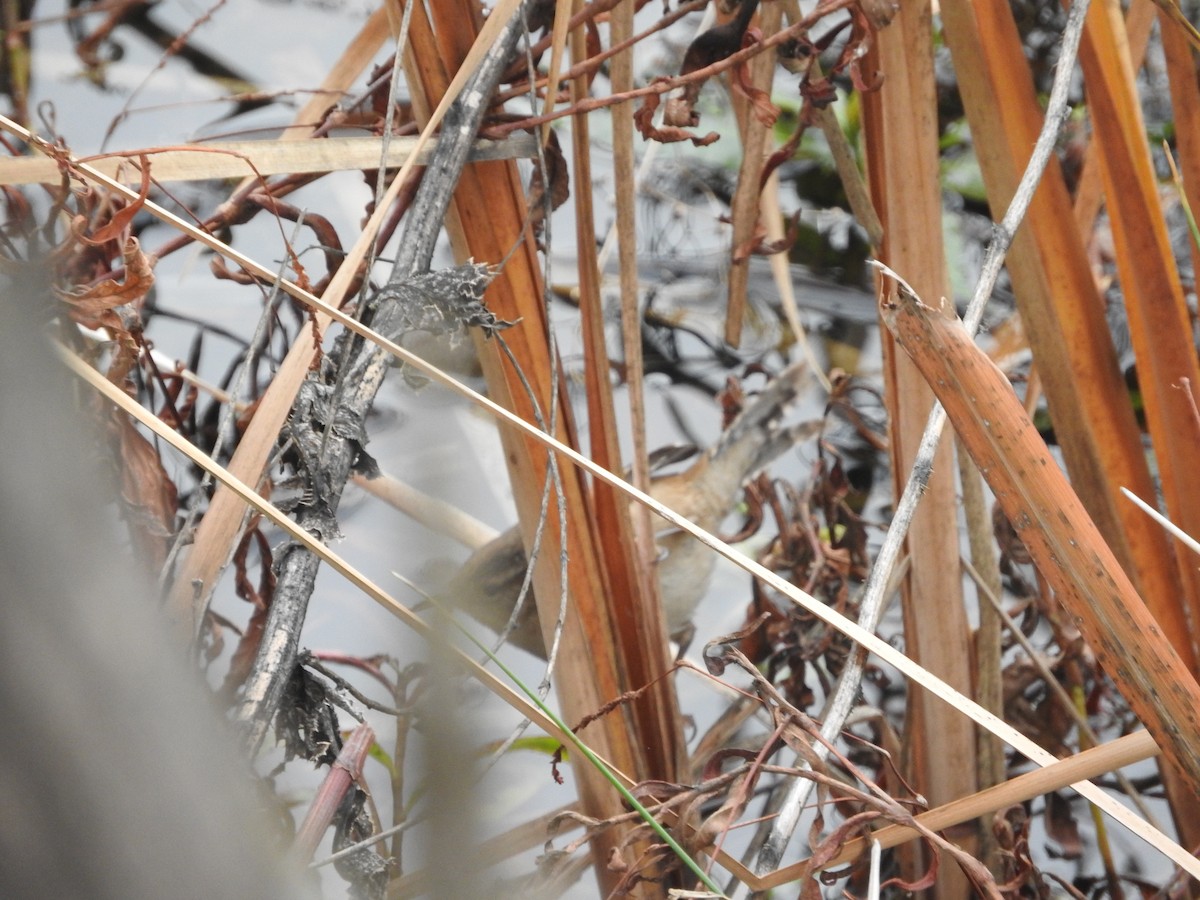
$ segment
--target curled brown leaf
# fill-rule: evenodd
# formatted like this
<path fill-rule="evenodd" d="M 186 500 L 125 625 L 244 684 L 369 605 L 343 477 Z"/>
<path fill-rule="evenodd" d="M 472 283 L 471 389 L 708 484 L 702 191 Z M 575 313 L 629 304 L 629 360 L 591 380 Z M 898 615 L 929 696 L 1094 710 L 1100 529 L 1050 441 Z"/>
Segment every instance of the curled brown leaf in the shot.
<path fill-rule="evenodd" d="M 112 326 L 112 320 L 103 320 L 103 314 L 118 307 L 136 303 L 145 297 L 155 281 L 150 260 L 142 251 L 137 238 L 131 237 L 125 243 L 123 252 L 124 264 L 123 279 L 108 278 L 80 291 L 59 291 L 60 298 L 69 305 L 71 318 L 87 327 Z"/>
<path fill-rule="evenodd" d="M 151 182 L 149 161 L 146 154 L 139 154 L 138 165 L 142 176 L 138 196 L 118 208 L 104 225 L 87 234 L 81 232 L 78 236 L 84 242 L 97 247 L 120 238 L 126 232 L 134 217 L 142 208 L 149 194 Z"/>
<path fill-rule="evenodd" d="M 765 127 L 772 127 L 779 118 L 780 110 L 771 102 L 769 93 L 755 86 L 752 80 L 748 61 L 739 64 L 734 67 L 731 83 L 736 91 L 744 96 L 749 102 L 756 119 Z M 749 48 L 762 41 L 762 33 L 756 28 L 747 30 L 743 37 L 742 48 Z"/>
<path fill-rule="evenodd" d="M 695 124 L 700 120 L 692 112 L 690 102 L 685 98 L 674 98 L 668 101 L 667 112 L 664 116 L 664 126 L 660 128 L 654 125 L 653 120 L 660 101 L 658 94 L 648 94 L 642 105 L 634 114 L 635 125 L 644 138 L 662 143 L 669 143 L 691 140 L 695 146 L 706 146 L 718 140 L 720 136 L 716 131 L 701 137 L 674 123 Z M 667 81 L 668 79 L 660 77 L 657 81 Z"/>
<path fill-rule="evenodd" d="M 119 446 L 121 497 L 131 537 L 140 557 L 151 572 L 158 572 L 165 563 L 170 540 L 173 534 L 178 505 L 177 488 L 163 466 L 157 450 L 136 428 L 126 415 L 116 415 L 112 426 Z"/>

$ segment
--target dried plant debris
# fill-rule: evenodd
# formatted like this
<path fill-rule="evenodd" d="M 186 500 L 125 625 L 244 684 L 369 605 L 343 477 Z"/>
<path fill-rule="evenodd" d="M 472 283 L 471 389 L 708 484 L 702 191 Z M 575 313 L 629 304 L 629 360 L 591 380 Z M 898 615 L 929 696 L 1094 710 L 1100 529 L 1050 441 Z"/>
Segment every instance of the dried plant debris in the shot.
<path fill-rule="evenodd" d="M 366 440 L 382 423 L 356 389 L 392 362 L 354 333 L 339 333 L 331 353 L 324 334 L 276 409 L 293 411 L 278 435 L 241 442 L 292 349 L 317 330 L 313 310 L 271 285 L 270 270 L 321 296 L 366 243 L 345 226 L 375 213 L 375 189 L 395 184 L 396 168 L 370 168 L 339 183 L 335 197 L 314 173 L 175 185 L 155 180 L 155 148 L 119 150 L 130 194 L 91 182 L 67 147 L 119 146 L 133 118 L 152 111 L 164 143 L 246 130 L 292 122 L 315 142 L 336 133 L 414 135 L 438 97 L 418 97 L 436 73 L 413 63 L 423 45 L 445 61 L 470 44 L 444 4 L 416 4 L 400 69 L 423 76 L 392 90 L 393 44 L 381 11 L 355 19 L 343 63 L 362 73 L 335 86 L 315 70 L 284 92 L 270 89 L 262 54 L 221 62 L 223 18 L 235 5 L 220 4 L 184 27 L 165 26 L 151 3 L 112 4 L 74 3 L 65 25 L 15 3 L 0 78 L 13 118 L 38 121 L 56 168 L 45 184 L 1 184 L 0 270 L 11 293 L 39 306 L 39 323 L 172 428 L 225 463 L 251 444 L 275 451 L 251 480 L 324 541 L 339 539 L 338 509 L 346 473 L 375 471 Z M 627 104 L 643 139 L 681 144 L 636 187 L 643 373 L 659 373 L 670 413 L 716 398 L 731 417 L 746 398 L 721 388 L 729 373 L 796 358 L 768 253 L 785 249 L 803 326 L 814 336 L 828 319 L 856 335 L 875 328 L 880 310 L 861 261 L 870 251 L 851 212 L 821 212 L 817 229 L 799 213 L 851 209 L 839 173 L 813 145 L 844 131 L 851 169 L 872 163 L 870 95 L 910 73 L 867 69 L 898 8 L 892 0 L 833 0 L 784 6 L 785 25 L 764 32 L 760 0 L 718 0 L 716 28 L 693 34 L 703 2 L 636 3 L 634 88 L 622 96 L 610 92 L 618 3 L 602 0 L 575 6 L 571 26 L 580 32 L 554 98 L 545 79 L 563 3 L 537 0 L 524 6 L 529 47 L 502 52 L 503 87 L 493 92 L 479 133 L 500 147 L 516 131 L 550 136 L 536 164 L 509 164 L 520 237 L 555 255 L 546 216 L 570 199 L 584 207 L 592 186 L 573 179 L 584 143 L 565 155 L 558 138 L 589 113 Z M 854 649 L 845 637 L 770 589 L 743 577 L 726 599 L 737 624 L 696 654 L 738 697 L 706 733 L 680 738 L 693 757 L 679 774 L 640 782 L 633 792 L 691 853 L 726 853 L 770 807 L 766 797 L 797 776 L 817 782 L 816 801 L 801 826 L 815 867 L 879 821 L 910 824 L 922 801 L 901 768 L 920 733 L 908 716 L 908 685 L 885 666 L 868 667 L 858 689 L 856 716 L 824 764 L 813 756 L 814 725 Z M 851 618 L 893 501 L 885 470 L 889 435 L 881 392 L 836 361 L 819 436 L 775 470 L 739 487 L 734 511 L 715 524 L 766 567 Z M 1140 727 L 1129 705 L 1068 612 L 1018 513 L 996 509 L 992 527 L 1001 573 L 999 604 L 1016 626 L 1001 636 L 997 687 L 1005 720 L 1041 746 L 1064 756 L 1080 749 L 1078 713 L 1105 738 Z M 387 281 L 383 263 L 431 246 L 446 212 L 418 199 L 424 185 L 450 196 L 457 177 L 433 163 L 402 186 L 374 241 L 380 265 L 352 262 L 342 306 L 406 348 L 464 344 L 471 327 L 510 352 L 518 312 L 504 312 L 490 288 L 524 253 Z M 396 726 L 395 758 L 372 745 L 372 764 L 387 770 L 395 796 L 368 799 L 361 779 L 335 813 L 334 851 L 368 839 L 418 801 L 402 742 L 426 737 L 407 691 L 368 660 L 355 659 L 353 678 L 284 663 L 285 699 L 272 724 L 292 770 L 334 765 L 344 742 L 342 721 L 367 709 Z M 126 416 L 88 401 L 112 475 L 111 506 L 122 515 L 137 562 L 168 583 L 217 490 Z M 971 860 L 956 856 L 982 894 L 1017 898 L 1118 892 L 1117 877 L 1147 893 L 1184 894 L 1183 885 L 1145 883 L 1134 862 L 1115 863 L 1115 874 L 1056 885 L 1051 857 L 1095 870 L 1097 840 L 1082 823 L 1083 805 L 1065 790 L 1002 810 L 989 818 L 999 852 L 993 881 Z M 198 655 L 224 703 L 253 678 L 270 621 L 285 605 L 288 561 L 302 554 L 256 517 L 215 554 L 233 560 L 225 590 L 246 602 L 208 612 Z M 994 229 L 963 109 L 946 9 L 930 48 L 944 191 L 958 242 L 949 265 L 971 280 Z M 1110 327 L 1126 384 L 1112 403 L 1134 401 L 1140 423 L 1154 410 L 1147 358 L 1136 373 L 1129 336 L 1145 326 L 1121 321 L 1120 223 L 1103 216 L 1081 237 L 1091 255 L 1081 280 L 1112 301 Z M 783 181 L 782 240 L 763 230 L 717 253 L 737 188 L 738 130 L 754 118 L 773 127 L 758 191 L 773 173 Z M 684 872 L 674 853 L 641 826 L 624 832 L 595 870 L 616 892 L 676 887 Z M 1172 140 L 1185 166 L 1192 151 L 1175 123 L 1187 120 L 1160 27 L 1139 83 L 1148 130 Z M 585 834 L 549 844 L 538 864 L 544 891 L 557 895 L 588 866 L 588 845 L 608 829 L 629 829 L 632 813 L 601 819 L 571 814 Z M 1012 9 L 1036 90 L 1046 89 L 1058 58 L 1063 10 L 1021 0 Z M 352 896 L 381 897 L 405 867 L 400 835 L 335 863 Z M 1096 121 L 1079 114 L 1062 135 L 1058 152 L 1072 200 L 1086 197 Z M 195 266 L 191 238 L 150 218 L 158 203 L 269 266 L 252 274 L 215 252 Z M 748 268 L 747 339 L 738 351 L 724 343 L 726 276 L 733 263 Z M 525 544 L 516 530 L 503 543 L 500 569 L 463 571 L 489 598 L 525 575 Z M 849 894 L 867 892 L 862 865 L 807 879 L 795 892 L 814 900 L 836 882 Z M 905 866 L 890 852 L 882 866 L 894 892 L 932 885 L 938 869 Z M 1184 283 L 1194 281 L 1181 208 L 1171 199 L 1165 214 Z M 47 66 L 48 37 L 69 45 L 89 81 L 68 81 Z M 588 711 L 599 719 L 644 699 L 646 685 L 625 685 Z M 750 82 L 750 65 L 770 53 L 778 63 L 770 96 Z M 63 94 L 80 91 L 112 117 L 96 129 Z M 384 685 L 393 708 L 371 701 L 353 680 L 363 675 Z M 585 500 L 569 521 L 605 538 Z M 166 107 L 142 89 L 164 76 L 174 79 Z M 1029 360 L 1028 337 L 1014 328 L 1004 353 Z M 14 158 L 29 150 L 10 128 L 3 149 Z M 433 223 L 418 242 L 405 229 L 424 215 Z M 1162 793 L 1163 780 L 1149 772 L 1134 787 Z M 903 626 L 885 617 L 880 633 L 899 642 Z M 469 228 L 498 232 L 502 217 L 485 216 Z M 621 361 L 611 365 L 614 385 L 635 374 Z M 296 4 L 297 17 L 333 7 L 316 2 Z M 927 846 L 955 853 L 941 837 L 923 834 Z M 563 407 L 558 423 L 569 434 L 575 410 Z M 401 366 L 410 386 L 425 383 L 412 366 Z M 343 49 L 322 36 L 331 66 Z M 574 345 L 556 361 L 570 377 Z M 442 127 L 434 141 L 447 146 L 456 128 Z M 199 117 L 169 134 L 195 104 Z M 563 782 L 573 777 L 561 760 L 552 771 Z M 280 629 L 300 634 L 304 613 Z M 213 85 L 233 90 L 214 107 Z M 660 553 L 656 571 L 682 556 Z M 229 314 L 224 298 L 247 299 Z"/>
<path fill-rule="evenodd" d="M 455 337 L 461 336 L 465 327 L 478 326 L 490 337 L 516 323 L 500 321 L 488 310 L 483 301 L 484 292 L 495 274 L 489 265 L 470 262 L 461 266 L 433 271 L 387 286 L 376 295 L 372 305 L 377 308 L 385 300 L 389 301 L 388 312 L 372 321 L 372 326 L 385 335 L 407 335 L 417 332 Z"/>

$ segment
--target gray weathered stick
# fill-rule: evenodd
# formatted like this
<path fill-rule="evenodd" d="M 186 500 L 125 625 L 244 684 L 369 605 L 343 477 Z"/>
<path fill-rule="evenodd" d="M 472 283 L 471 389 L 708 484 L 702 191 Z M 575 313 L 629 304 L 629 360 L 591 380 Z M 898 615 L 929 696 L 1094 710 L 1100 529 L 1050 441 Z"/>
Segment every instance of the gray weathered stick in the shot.
<path fill-rule="evenodd" d="M 505 25 L 495 43 L 444 119 L 441 139 L 416 196 L 400 244 L 400 256 L 371 316 L 374 326 L 385 328 L 403 318 L 404 281 L 428 270 L 434 245 L 451 197 L 499 77 L 513 53 L 520 33 L 522 14 L 519 10 Z M 387 353 L 374 345 L 360 345 L 343 366 L 348 373 L 342 380 L 347 387 L 332 412 L 327 410 L 330 381 L 311 377 L 296 400 L 294 438 L 301 454 L 318 447 L 319 463 L 309 474 L 318 499 L 302 509 L 296 520 L 303 528 L 327 540 L 336 534 L 335 514 L 347 480 L 364 441 L 361 425 L 387 371 Z M 276 562 L 279 578 L 258 657 L 243 690 L 237 718 L 244 731 L 245 744 L 252 752 L 259 747 L 278 707 L 283 691 L 295 665 L 299 637 L 320 561 L 305 548 L 290 543 L 278 551 Z M 314 423 L 313 414 L 325 421 Z"/>

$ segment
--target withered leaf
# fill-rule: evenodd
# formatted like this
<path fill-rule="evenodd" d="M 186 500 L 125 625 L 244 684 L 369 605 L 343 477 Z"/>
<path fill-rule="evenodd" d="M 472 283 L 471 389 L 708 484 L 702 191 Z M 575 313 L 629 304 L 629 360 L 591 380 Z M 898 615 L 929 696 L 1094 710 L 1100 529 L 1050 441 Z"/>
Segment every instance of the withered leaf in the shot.
<path fill-rule="evenodd" d="M 693 122 L 689 103 L 683 99 L 676 98 L 668 102 L 670 115 L 664 115 L 664 127 L 656 128 L 653 123 L 654 114 L 659 104 L 659 95 L 650 93 L 645 99 L 642 105 L 634 114 L 634 121 L 639 132 L 645 139 L 668 143 L 691 140 L 695 146 L 706 146 L 718 140 L 720 135 L 714 131 L 704 136 L 699 136 L 671 123 L 682 118 L 687 120 L 687 124 L 694 124 L 698 119 Z M 659 77 L 658 81 L 666 80 Z"/>
<path fill-rule="evenodd" d="M 1070 802 L 1058 792 L 1052 792 L 1044 796 L 1046 803 L 1044 820 L 1047 836 L 1058 846 L 1046 848 L 1051 855 L 1066 859 L 1080 859 L 1083 854 L 1083 843 L 1078 828 L 1078 824 L 1073 815 Z"/>
<path fill-rule="evenodd" d="M 735 66 L 731 83 L 737 92 L 743 95 L 751 104 L 753 113 L 760 124 L 769 128 L 774 125 L 780 114 L 780 110 L 771 102 L 769 93 L 755 86 L 752 81 L 750 67 L 747 61 Z M 750 46 L 761 41 L 763 35 L 756 29 L 749 29 L 744 36 L 743 46 Z"/>
<path fill-rule="evenodd" d="M 549 181 L 549 197 L 551 210 L 557 210 L 570 197 L 569 171 L 556 132 L 550 130 L 543 151 L 545 162 L 545 172 Z M 531 177 L 528 201 L 533 223 L 541 223 L 545 210 L 544 200 L 546 188 L 541 167 L 535 167 Z"/>
<path fill-rule="evenodd" d="M 148 196 L 151 184 L 150 175 L 150 164 L 146 154 L 138 154 L 138 163 L 142 177 L 138 196 L 113 213 L 109 221 L 90 235 L 80 234 L 80 238 L 87 243 L 98 246 L 120 238 L 125 232 L 135 216 L 142 208 Z"/>
<path fill-rule="evenodd" d="M 139 554 L 151 571 L 157 572 L 165 563 L 169 541 L 173 533 L 177 507 L 177 489 L 164 467 L 155 448 L 136 428 L 127 416 L 120 414 L 113 419 L 120 447 L 121 477 L 121 497 L 125 507 L 130 533 Z"/>
<path fill-rule="evenodd" d="M 146 296 L 155 281 L 150 260 L 141 250 L 138 240 L 130 236 L 124 247 L 123 255 L 125 264 L 123 280 L 107 279 L 83 291 L 59 292 L 60 298 L 70 305 L 72 319 L 93 328 L 98 324 L 110 325 L 110 321 L 100 322 L 100 316 L 105 311 L 137 302 Z"/>

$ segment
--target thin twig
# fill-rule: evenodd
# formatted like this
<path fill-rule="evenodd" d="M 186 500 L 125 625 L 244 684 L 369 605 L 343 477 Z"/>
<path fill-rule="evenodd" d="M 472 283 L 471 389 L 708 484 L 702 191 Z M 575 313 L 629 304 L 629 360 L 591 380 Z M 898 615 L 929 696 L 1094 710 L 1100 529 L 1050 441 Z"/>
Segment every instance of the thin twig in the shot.
<path fill-rule="evenodd" d="M 347 693 L 364 706 L 392 717 L 402 717 L 410 712 L 373 700 L 359 690 L 348 680 L 339 675 L 323 663 L 316 655 L 306 651 L 298 656 L 299 664 L 317 671 L 334 683 L 335 687 Z"/>
<path fill-rule="evenodd" d="M 1200 543 L 1177 526 L 1164 516 L 1156 509 L 1126 488 L 1122 486 L 1121 490 L 1123 494 L 1173 536 L 1195 553 L 1200 554 Z"/>
<path fill-rule="evenodd" d="M 270 334 L 269 324 L 274 318 L 284 295 L 279 285 L 289 264 L 286 256 L 280 263 L 276 281 L 272 284 L 241 365 L 237 379 L 229 389 L 230 401 L 223 405 L 211 454 L 219 459 L 227 441 L 233 436 L 235 419 L 241 412 L 237 407 L 236 398 L 247 396 L 247 385 Z M 209 494 L 213 478 L 206 472 L 192 493 L 184 521 L 173 542 L 159 576 L 159 589 L 165 590 L 175 570 L 174 563 L 179 553 L 194 537 L 194 528 Z M 303 214 L 295 224 L 290 241 L 294 245 L 298 240 L 305 221 Z"/>

